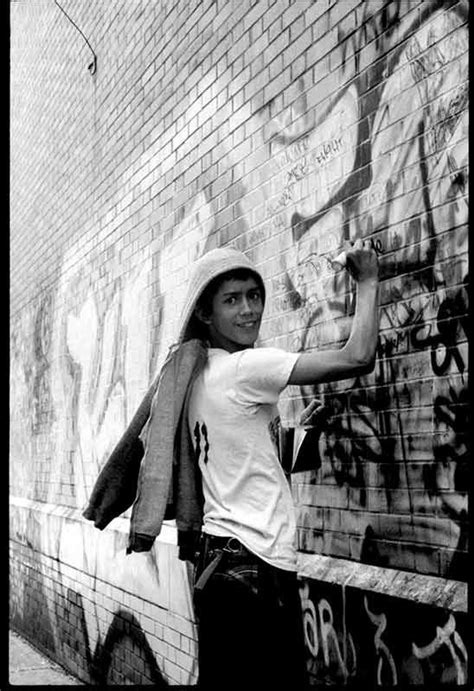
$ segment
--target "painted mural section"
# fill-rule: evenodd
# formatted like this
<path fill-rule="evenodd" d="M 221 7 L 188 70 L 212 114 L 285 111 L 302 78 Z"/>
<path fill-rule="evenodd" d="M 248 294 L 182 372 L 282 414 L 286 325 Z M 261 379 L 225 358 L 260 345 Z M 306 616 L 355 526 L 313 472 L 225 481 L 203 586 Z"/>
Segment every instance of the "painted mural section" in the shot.
<path fill-rule="evenodd" d="M 379 253 L 382 280 L 380 337 L 376 370 L 370 376 L 295 392 L 287 401 L 286 419 L 294 420 L 315 393 L 323 399 L 333 413 L 319 442 L 320 469 L 296 480 L 295 492 L 300 504 L 300 549 L 464 579 L 467 535 L 467 313 L 468 125 L 467 32 L 463 8 L 422 4 L 417 12 L 404 16 L 407 4 L 393 1 L 377 12 L 375 4 L 365 4 L 352 19 L 337 26 L 338 48 L 330 54 L 335 69 L 315 83 L 311 85 L 303 75 L 294 86 L 297 95 L 291 106 L 272 119 L 270 105 L 264 113 L 262 127 L 267 156 L 261 171 L 260 205 L 266 218 L 260 226 L 264 240 L 253 252 L 259 258 L 274 252 L 279 276 L 269 275 L 274 291 L 266 333 L 288 349 L 324 348 L 343 343 L 349 332 L 348 316 L 353 308 L 353 286 L 345 272 L 335 273 L 331 261 L 344 241 L 370 237 Z M 334 92 L 329 98 L 320 97 L 328 87 Z M 280 256 L 272 240 L 277 235 Z"/>
<path fill-rule="evenodd" d="M 414 615 L 413 603 L 374 592 L 366 592 L 325 582 L 303 579 L 300 588 L 306 644 L 308 651 L 308 669 L 311 681 L 315 686 L 323 684 L 344 686 L 355 682 L 360 688 L 394 687 L 414 684 L 427 689 L 440 685 L 465 686 L 468 681 L 467 671 L 468 653 L 465 642 L 469 638 L 466 619 L 456 613 L 424 604 L 418 604 Z"/>
<path fill-rule="evenodd" d="M 341 346 L 348 335 L 355 294 L 351 279 L 331 263 L 346 239 L 371 238 L 379 255 L 381 271 L 381 327 L 376 368 L 370 375 L 330 385 L 289 389 L 281 405 L 282 424 L 293 429 L 303 408 L 315 396 L 323 399 L 329 413 L 324 430 L 295 430 L 294 440 L 305 435 L 303 471 L 292 476 L 300 551 L 459 581 L 467 580 L 468 278 L 468 5 L 464 2 L 318 2 L 246 3 L 232 12 L 225 3 L 206 2 L 196 11 L 163 4 L 162 14 L 145 3 L 107 16 L 111 33 L 96 39 L 125 80 L 134 80 L 141 61 L 149 61 L 123 117 L 123 133 L 132 121 L 145 134 L 139 145 L 120 137 L 120 118 L 106 104 L 116 85 L 98 63 L 93 103 L 96 125 L 90 133 L 92 178 L 79 178 L 84 194 L 71 201 L 76 229 L 57 249 L 61 261 L 49 270 L 55 279 L 12 311 L 10 380 L 13 621 L 77 674 L 96 683 L 194 684 L 197 670 L 189 569 L 178 560 L 172 524 L 150 553 L 125 556 L 127 517 L 99 534 L 80 515 L 100 469 L 129 421 L 171 344 L 191 265 L 206 249 L 231 242 L 248 253 L 260 267 L 270 292 L 260 341 L 296 351 Z M 465 623 L 459 614 L 325 584 L 305 576 L 301 585 L 309 669 L 314 682 L 466 683 Z M 171 64 L 158 38 L 176 24 L 175 54 Z M 407 640 L 403 624 L 415 612 L 425 623 Z M 21 228 L 21 192 L 14 188 L 13 231 Z M 81 17 L 93 30 L 108 14 L 87 9 Z M 183 89 L 162 82 L 167 68 L 183 73 Z M 160 117 L 132 120 L 155 106 Z M 28 9 L 17 8 L 27 29 Z M 39 211 L 47 199 L 37 191 Z M 114 178 L 107 193 L 107 169 Z"/>

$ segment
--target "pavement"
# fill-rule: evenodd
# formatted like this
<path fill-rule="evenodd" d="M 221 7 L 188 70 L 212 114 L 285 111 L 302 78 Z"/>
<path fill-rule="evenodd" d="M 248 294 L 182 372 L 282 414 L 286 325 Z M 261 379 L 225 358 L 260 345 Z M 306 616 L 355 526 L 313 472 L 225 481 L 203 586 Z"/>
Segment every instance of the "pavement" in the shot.
<path fill-rule="evenodd" d="M 59 665 L 38 650 L 30 643 L 15 632 L 9 631 L 9 679 L 10 685 L 30 686 L 37 685 L 55 685 L 59 686 L 80 685 L 86 685 L 71 675 Z"/>

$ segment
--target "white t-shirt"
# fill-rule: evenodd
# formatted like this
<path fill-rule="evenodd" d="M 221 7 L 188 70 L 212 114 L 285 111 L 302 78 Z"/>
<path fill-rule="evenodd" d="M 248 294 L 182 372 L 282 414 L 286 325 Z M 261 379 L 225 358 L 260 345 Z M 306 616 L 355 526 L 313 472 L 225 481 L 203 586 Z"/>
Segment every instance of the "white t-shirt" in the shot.
<path fill-rule="evenodd" d="M 295 513 L 290 487 L 280 464 L 272 431 L 278 412 L 276 406 L 279 395 L 287 383 L 299 355 L 274 348 L 247 349 L 233 353 L 220 349 L 209 348 L 209 361 L 194 383 L 190 399 L 188 422 L 203 479 L 204 508 L 203 531 L 211 535 L 236 537 L 250 550 L 264 560 L 281 569 L 296 570 L 296 536 Z"/>

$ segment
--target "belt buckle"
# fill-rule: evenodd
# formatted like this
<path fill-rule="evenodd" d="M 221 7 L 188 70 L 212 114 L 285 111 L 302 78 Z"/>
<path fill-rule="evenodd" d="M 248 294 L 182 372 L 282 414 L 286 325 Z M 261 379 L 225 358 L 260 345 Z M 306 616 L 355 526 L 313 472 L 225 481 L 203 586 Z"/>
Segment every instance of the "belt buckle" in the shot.
<path fill-rule="evenodd" d="M 236 537 L 230 537 L 223 549 L 225 551 L 232 553 L 236 553 L 240 551 L 241 549 L 241 544 Z M 236 547 L 232 547 L 232 543 L 234 543 Z"/>

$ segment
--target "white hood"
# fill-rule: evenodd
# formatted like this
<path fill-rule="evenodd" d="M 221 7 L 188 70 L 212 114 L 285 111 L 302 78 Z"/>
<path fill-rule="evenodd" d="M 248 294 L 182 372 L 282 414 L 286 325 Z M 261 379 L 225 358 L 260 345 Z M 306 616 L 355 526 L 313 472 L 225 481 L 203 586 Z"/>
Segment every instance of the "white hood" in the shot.
<path fill-rule="evenodd" d="M 242 252 L 230 247 L 211 249 L 193 264 L 189 280 L 187 293 L 178 325 L 178 344 L 194 337 L 192 316 L 198 300 L 211 281 L 219 275 L 228 271 L 242 268 L 250 270 L 259 276 L 263 287 L 263 278 L 252 262 Z"/>

